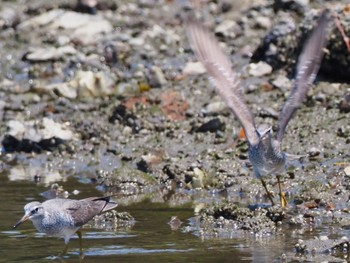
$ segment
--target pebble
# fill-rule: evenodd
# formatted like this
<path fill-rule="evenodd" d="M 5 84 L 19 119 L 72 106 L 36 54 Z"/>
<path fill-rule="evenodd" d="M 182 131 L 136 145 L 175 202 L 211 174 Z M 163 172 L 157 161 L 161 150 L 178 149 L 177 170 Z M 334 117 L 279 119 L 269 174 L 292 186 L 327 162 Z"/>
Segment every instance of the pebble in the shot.
<path fill-rule="evenodd" d="M 167 84 L 167 81 L 165 77 L 161 68 L 157 66 L 152 66 L 151 69 L 151 79 L 150 83 L 152 87 L 153 86 L 158 87 L 163 86 Z"/>
<path fill-rule="evenodd" d="M 249 66 L 249 73 L 251 76 L 260 77 L 271 74 L 273 69 L 270 65 L 265 62 L 259 61 L 261 62 L 255 63 L 250 63 Z"/>
<path fill-rule="evenodd" d="M 61 59 L 66 55 L 73 55 L 77 53 L 76 49 L 72 46 L 66 45 L 68 46 L 64 46 L 57 48 L 53 47 L 41 48 L 37 48 L 30 50 L 28 54 L 24 57 L 29 61 L 34 62 L 40 62 L 57 60 Z"/>
<path fill-rule="evenodd" d="M 224 21 L 216 27 L 215 32 L 217 34 L 223 35 L 223 36 L 232 38 L 236 37 L 238 29 L 239 28 L 236 22 L 232 20 L 226 20 Z"/>
<path fill-rule="evenodd" d="M 340 112 L 345 113 L 349 113 L 350 111 L 350 94 L 346 94 L 341 100 L 338 107 L 339 107 Z"/>
<path fill-rule="evenodd" d="M 77 89 L 72 88 L 68 83 L 64 82 L 65 83 L 54 83 L 46 86 L 45 89 L 47 90 L 51 90 L 55 91 L 55 93 L 63 97 L 70 99 L 75 99 L 79 96 L 78 95 Z"/>
<path fill-rule="evenodd" d="M 344 168 L 344 172 L 346 176 L 350 176 L 350 166 L 348 166 Z"/>
<path fill-rule="evenodd" d="M 199 62 L 188 62 L 183 69 L 183 74 L 188 75 L 197 75 L 206 73 L 206 70 L 204 66 Z"/>
<path fill-rule="evenodd" d="M 129 40 L 129 44 L 132 46 L 136 47 L 140 47 L 144 45 L 145 44 L 145 40 L 143 38 L 137 37 L 139 38 L 132 38 Z"/>
<path fill-rule="evenodd" d="M 34 32 L 38 32 L 34 29 L 40 28 L 40 33 L 46 32 L 48 33 L 54 31 L 56 35 L 69 37 L 74 43 L 82 45 L 87 45 L 95 43 L 106 34 L 112 32 L 113 28 L 112 24 L 101 16 L 95 15 L 84 14 L 72 11 L 68 11 L 60 9 L 55 9 L 31 18 L 19 24 L 17 28 L 23 34 L 28 34 Z"/>
<path fill-rule="evenodd" d="M 319 155 L 321 151 L 317 148 L 315 147 L 313 147 L 309 149 L 308 153 L 310 156 L 311 157 L 315 157 Z"/>
<path fill-rule="evenodd" d="M 256 24 L 261 28 L 266 29 L 270 29 L 272 25 L 272 24 L 271 20 L 267 17 L 262 16 L 258 16 L 257 18 L 256 16 Z"/>
<path fill-rule="evenodd" d="M 216 132 L 221 130 L 221 131 L 225 130 L 225 122 L 222 121 L 218 118 L 214 118 L 203 124 L 196 129 L 194 130 L 197 132 Z"/>
<path fill-rule="evenodd" d="M 292 85 L 292 81 L 291 83 L 290 79 L 283 75 L 279 74 L 276 79 L 275 79 L 271 82 L 273 86 L 274 86 L 282 90 L 290 89 Z"/>
<path fill-rule="evenodd" d="M 8 127 L 8 134 L 14 137 L 19 140 L 28 139 L 35 142 L 39 142 L 41 140 L 53 138 L 55 137 L 64 140 L 71 140 L 77 138 L 75 134 L 69 129 L 67 125 L 56 122 L 51 119 L 45 117 L 39 121 L 28 121 L 24 122 L 17 120 L 10 120 L 7 125 Z"/>
<path fill-rule="evenodd" d="M 202 112 L 206 115 L 214 115 L 219 113 L 227 109 L 227 104 L 222 101 L 216 101 L 218 102 L 213 102 L 209 104 L 204 108 L 203 107 Z"/>
<path fill-rule="evenodd" d="M 0 11 L 0 26 L 1 28 L 10 27 L 14 25 L 18 18 L 18 14 L 14 8 L 7 7 L 3 7 Z"/>
<path fill-rule="evenodd" d="M 104 96 L 113 94 L 117 91 L 114 86 L 115 80 L 111 75 L 106 72 L 98 71 L 99 72 L 87 71 L 78 71 L 75 76 L 71 81 L 62 83 L 56 83 L 45 86 L 43 90 L 50 91 L 54 90 L 58 94 L 69 99 L 81 98 L 96 97 Z"/>

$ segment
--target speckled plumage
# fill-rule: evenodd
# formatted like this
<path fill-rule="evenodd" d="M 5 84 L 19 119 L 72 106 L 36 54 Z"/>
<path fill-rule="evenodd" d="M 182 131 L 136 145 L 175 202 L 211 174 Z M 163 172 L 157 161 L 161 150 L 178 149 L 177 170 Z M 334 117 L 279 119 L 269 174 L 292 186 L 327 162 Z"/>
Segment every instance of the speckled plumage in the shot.
<path fill-rule="evenodd" d="M 42 203 L 38 202 L 30 202 L 24 206 L 25 215 L 13 226 L 15 228 L 28 219 L 32 221 L 36 229 L 40 232 L 45 233 L 50 236 L 63 237 L 67 246 L 70 238 L 85 224 L 95 216 L 101 213 L 114 209 L 117 205 L 117 203 L 110 201 L 110 197 L 92 197 L 80 200 L 66 199 L 54 199 L 48 200 Z"/>

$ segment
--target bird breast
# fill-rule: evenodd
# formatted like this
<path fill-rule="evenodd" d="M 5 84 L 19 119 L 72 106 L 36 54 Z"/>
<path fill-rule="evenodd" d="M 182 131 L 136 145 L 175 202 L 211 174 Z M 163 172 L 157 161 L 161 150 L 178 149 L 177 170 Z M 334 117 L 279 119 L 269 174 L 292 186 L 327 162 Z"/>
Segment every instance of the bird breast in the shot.
<path fill-rule="evenodd" d="M 249 147 L 249 158 L 254 170 L 257 177 L 263 177 L 263 176 L 275 174 L 284 170 L 286 158 L 284 153 L 280 149 L 280 145 L 273 143 L 268 145 L 264 145 L 260 143 L 258 145 L 254 145 Z"/>
<path fill-rule="evenodd" d="M 39 218 L 36 220 L 32 220 L 35 227 L 39 232 L 45 233 L 50 236 L 66 236 L 67 233 L 64 233 L 63 229 L 64 230 L 68 231 L 69 233 L 73 232 L 74 233 L 79 227 L 78 228 L 74 226 L 72 218 L 66 218 L 71 216 L 68 215 L 70 214 L 64 213 L 57 213 L 52 211 L 49 213 L 45 211 L 44 216 L 43 218 Z"/>

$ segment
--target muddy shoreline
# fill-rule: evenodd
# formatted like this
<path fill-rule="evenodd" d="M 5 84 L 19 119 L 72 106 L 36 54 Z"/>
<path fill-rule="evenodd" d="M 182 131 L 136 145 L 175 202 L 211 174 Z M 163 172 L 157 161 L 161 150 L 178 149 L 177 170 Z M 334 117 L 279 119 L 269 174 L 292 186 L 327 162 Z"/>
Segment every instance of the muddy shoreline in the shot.
<path fill-rule="evenodd" d="M 52 183 L 61 182 L 72 176 L 102 190 L 104 194 L 117 194 L 119 204 L 126 205 L 146 200 L 168 204 L 171 208 L 191 203 L 199 220 L 185 229 L 203 237 L 228 237 L 227 231 L 266 235 L 278 234 L 290 228 L 307 228 L 326 222 L 340 230 L 327 238 L 335 241 L 324 249 L 326 237 L 308 245 L 299 243 L 297 252 L 314 251 L 322 254 L 345 241 L 341 229 L 348 227 L 349 217 L 350 135 L 349 108 L 349 86 L 346 81 L 349 55 L 337 29 L 333 29 L 325 64 L 306 101 L 288 126 L 283 146 L 286 152 L 304 157 L 290 161 L 283 183 L 289 203 L 286 212 L 279 207 L 271 208 L 259 180 L 253 177 L 245 140 L 239 137 L 240 125 L 219 98 L 198 65 L 186 38 L 181 17 L 186 7 L 182 1 L 120 1 L 107 1 L 97 7 L 94 15 L 77 12 L 76 6 L 65 2 L 29 1 L 25 7 L 14 1 L 5 3 L 0 11 L 0 21 L 3 29 L 0 34 L 0 114 L 2 121 L 0 126 L 2 146 L 1 163 L 2 172 L 9 173 L 9 180 L 30 180 L 49 187 Z M 312 19 L 324 3 L 320 0 L 312 5 L 278 5 L 279 1 L 262 0 L 256 3 L 245 1 L 245 5 L 231 4 L 227 1 L 211 2 L 198 8 L 198 12 L 223 43 L 235 66 L 240 72 L 247 102 L 256 116 L 257 123 L 266 123 L 275 127 L 279 111 L 288 95 L 293 83 L 292 77 L 301 37 Z M 275 43 L 279 53 L 275 56 L 264 56 L 261 46 L 267 35 L 277 24 L 285 35 Z M 345 23 L 350 14 L 340 2 L 333 8 L 339 13 L 346 32 L 350 32 L 350 25 Z M 272 68 L 262 75 L 260 71 L 252 71 L 253 64 L 262 61 Z M 276 178 L 269 178 L 267 184 L 278 200 Z M 284 255 L 291 260 L 294 256 L 295 248 Z M 284 30 L 292 28 L 292 21 L 297 30 L 290 33 Z"/>

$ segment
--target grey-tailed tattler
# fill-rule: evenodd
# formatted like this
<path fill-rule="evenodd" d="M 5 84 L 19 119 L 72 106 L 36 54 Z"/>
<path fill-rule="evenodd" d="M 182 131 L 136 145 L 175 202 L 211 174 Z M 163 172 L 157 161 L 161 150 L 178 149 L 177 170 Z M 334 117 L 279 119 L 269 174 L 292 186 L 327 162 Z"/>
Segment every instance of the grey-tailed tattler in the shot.
<path fill-rule="evenodd" d="M 12 227 L 15 228 L 27 220 L 31 220 L 36 229 L 40 232 L 45 233 L 50 236 L 64 237 L 65 245 L 62 255 L 66 254 L 68 247 L 68 243 L 71 237 L 76 233 L 78 235 L 80 243 L 80 252 L 82 255 L 82 236 L 80 230 L 80 228 L 98 214 L 108 211 L 117 207 L 117 203 L 110 200 L 110 197 L 92 197 L 79 200 L 57 198 L 48 200 L 42 203 L 38 202 L 30 202 L 24 206 L 25 215 Z"/>
<path fill-rule="evenodd" d="M 330 16 L 329 11 L 325 9 L 321 14 L 314 29 L 305 43 L 297 63 L 295 80 L 293 88 L 280 113 L 277 125 L 277 133 L 275 138 L 273 136 L 271 127 L 259 128 L 256 127 L 253 115 L 243 98 L 242 89 L 238 76 L 232 69 L 232 64 L 230 60 L 220 48 L 218 42 L 212 34 L 203 26 L 192 18 L 187 18 L 187 33 L 192 47 L 198 59 L 204 66 L 219 94 L 242 125 L 246 136 L 249 147 L 249 159 L 253 167 L 254 173 L 261 181 L 273 206 L 274 204 L 273 197 L 269 191 L 263 178 L 267 176 L 276 175 L 278 182 L 281 207 L 287 207 L 287 200 L 281 188 L 280 174 L 285 168 L 287 155 L 280 149 L 287 125 L 305 98 L 310 86 L 314 81 L 318 72 L 323 55 L 327 39 Z"/>

